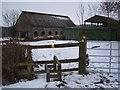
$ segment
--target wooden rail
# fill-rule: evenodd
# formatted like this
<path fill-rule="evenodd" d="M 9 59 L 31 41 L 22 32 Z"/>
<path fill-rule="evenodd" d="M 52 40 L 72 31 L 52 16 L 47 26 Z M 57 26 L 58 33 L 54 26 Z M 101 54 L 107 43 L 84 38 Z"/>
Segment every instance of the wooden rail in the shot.
<path fill-rule="evenodd" d="M 78 71 L 80 69 L 78 68 L 71 68 L 67 69 L 61 69 L 61 72 L 67 72 L 74 71 Z M 44 70 L 40 70 L 42 71 L 34 71 L 30 74 L 42 74 L 47 72 Z M 28 76 L 28 73 L 27 72 L 23 72 L 18 75 Z M 53 73 L 56 71 L 52 70 L 49 72 Z"/>
<path fill-rule="evenodd" d="M 55 62 L 51 60 L 52 61 L 45 60 L 47 61 L 32 61 L 31 64 L 32 66 L 36 65 L 45 64 L 51 64 Z M 21 66 L 26 66 L 30 64 L 27 62 L 22 62 L 18 64 L 14 64 L 14 63 L 10 65 L 8 64 L 1 64 L 5 67 L 2 68 L 6 68 L 6 66 L 10 67 Z M 59 60 L 60 63 L 69 63 L 78 62 L 80 60 L 78 59 L 65 59 L 63 60 Z"/>
<path fill-rule="evenodd" d="M 54 48 L 59 48 L 72 47 L 79 46 L 79 43 L 66 43 L 64 44 L 54 44 Z M 52 45 L 43 45 L 39 46 L 27 46 L 30 47 L 32 49 L 39 49 L 48 48 L 52 48 Z"/>
<path fill-rule="evenodd" d="M 34 49 L 40 49 L 53 48 L 52 45 L 39 45 L 35 46 L 27 45 L 21 45 L 21 47 L 27 49 L 25 48 Z M 54 44 L 54 48 L 60 48 L 71 47 L 80 46 L 78 45 L 82 42 L 81 41 L 78 43 L 68 43 L 58 44 Z M 6 46 L 4 44 L 1 46 Z"/>

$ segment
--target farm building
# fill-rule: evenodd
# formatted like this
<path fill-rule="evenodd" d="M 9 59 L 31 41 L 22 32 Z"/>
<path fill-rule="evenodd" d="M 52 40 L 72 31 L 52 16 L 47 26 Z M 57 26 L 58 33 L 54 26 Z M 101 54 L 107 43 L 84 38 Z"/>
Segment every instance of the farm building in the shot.
<path fill-rule="evenodd" d="M 86 35 L 88 40 L 120 40 L 120 34 L 119 36 L 120 30 L 119 31 L 120 26 L 119 28 L 120 24 L 119 21 L 115 20 L 111 18 L 106 17 L 97 15 L 94 16 L 84 21 L 84 25 L 73 27 L 64 28 L 63 33 L 63 34 L 65 38 L 66 39 L 70 39 L 79 40 L 80 36 L 84 35 L 82 34 Z"/>
<path fill-rule="evenodd" d="M 22 11 L 22 12 L 18 20 L 17 21 L 15 26 L 17 34 L 16 35 L 17 37 L 22 38 L 33 39 L 44 38 L 44 39 L 52 37 L 53 38 L 62 38 L 62 36 L 63 32 L 62 34 L 63 29 L 62 28 L 75 26 L 75 25 L 70 19 L 68 16 L 55 15 L 51 14 L 38 13 L 34 12 Z"/>

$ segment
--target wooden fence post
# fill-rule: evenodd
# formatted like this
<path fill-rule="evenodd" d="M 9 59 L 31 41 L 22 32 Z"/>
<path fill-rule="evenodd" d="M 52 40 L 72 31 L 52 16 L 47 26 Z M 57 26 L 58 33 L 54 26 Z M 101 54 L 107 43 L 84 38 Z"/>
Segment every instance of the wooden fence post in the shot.
<path fill-rule="evenodd" d="M 32 80 L 33 79 L 32 70 L 33 72 L 32 61 L 31 50 L 28 46 L 27 51 L 27 60 L 28 64 L 27 67 L 28 72 L 27 76 L 28 80 Z"/>
<path fill-rule="evenodd" d="M 46 82 L 50 82 L 50 70 L 48 69 L 48 65 L 46 63 L 45 67 L 46 73 Z"/>
<path fill-rule="evenodd" d="M 61 64 L 56 56 L 54 56 L 54 64 L 55 64 L 54 68 L 55 66 L 54 70 L 57 70 L 58 78 L 59 81 L 62 81 L 62 76 L 61 71 L 62 73 L 61 68 Z M 57 69 L 56 67 L 57 65 Z"/>
<path fill-rule="evenodd" d="M 56 56 L 53 57 L 54 63 L 53 62 L 54 68 L 55 71 L 56 69 L 56 63 L 57 63 L 55 59 L 56 59 Z"/>
<path fill-rule="evenodd" d="M 79 63 L 79 68 L 78 73 L 81 74 L 86 74 L 86 38 L 87 37 L 83 36 L 80 44 L 79 45 L 79 60 L 80 58 Z"/>
<path fill-rule="evenodd" d="M 61 64 L 58 64 L 58 80 L 61 81 L 62 81 L 61 69 Z"/>

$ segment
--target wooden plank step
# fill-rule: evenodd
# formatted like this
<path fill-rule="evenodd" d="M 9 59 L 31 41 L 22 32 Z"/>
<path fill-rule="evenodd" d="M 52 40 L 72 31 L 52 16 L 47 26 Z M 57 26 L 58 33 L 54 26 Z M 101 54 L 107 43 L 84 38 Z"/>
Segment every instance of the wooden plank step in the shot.
<path fill-rule="evenodd" d="M 58 78 L 58 74 L 50 74 L 50 78 Z"/>
<path fill-rule="evenodd" d="M 50 68 L 54 68 L 54 65 L 47 65 L 49 69 Z"/>
<path fill-rule="evenodd" d="M 50 70 L 50 73 L 57 73 L 59 71 L 57 70 Z"/>

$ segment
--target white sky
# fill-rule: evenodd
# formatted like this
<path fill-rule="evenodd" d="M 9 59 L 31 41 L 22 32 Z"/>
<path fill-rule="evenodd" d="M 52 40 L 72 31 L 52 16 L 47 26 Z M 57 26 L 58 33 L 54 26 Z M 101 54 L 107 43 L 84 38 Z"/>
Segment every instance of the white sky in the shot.
<path fill-rule="evenodd" d="M 86 2 L 96 2 L 105 1 L 103 0 L 34 0 L 34 2 L 81 2 L 79 1 Z M 33 2 L 33 0 L 0 0 L 3 2 Z M 107 0 L 110 1 L 114 1 L 112 0 Z"/>
<path fill-rule="evenodd" d="M 23 0 L 25 1 L 21 0 L 20 1 L 18 0 L 4 0 L 4 3 L 3 0 L 0 4 L 1 8 L 0 6 L 1 10 L 0 8 L 0 15 L 2 15 L 2 11 L 7 10 L 12 10 L 10 9 L 19 10 L 26 10 L 40 12 L 51 13 L 56 14 L 65 15 L 69 16 L 72 21 L 76 24 L 79 24 L 78 21 L 75 10 L 76 9 L 78 8 L 78 2 L 82 0 L 75 0 L 77 1 L 69 0 L 70 1 L 66 0 L 57 0 L 59 1 L 55 0 L 57 1 L 53 0 L 44 0 L 44 3 L 43 0 L 34 0 L 34 3 L 33 0 L 25 0 L 27 1 Z M 89 15 L 87 7 L 86 6 L 84 19 L 86 19 L 90 17 L 90 15 Z M 94 3 L 100 1 L 102 0 L 92 0 L 90 1 Z M 0 16 L 0 27 L 2 24 L 2 16 Z M 84 3 L 86 4 L 91 0 L 84 0 Z M 49 1 L 51 2 L 48 2 Z"/>

